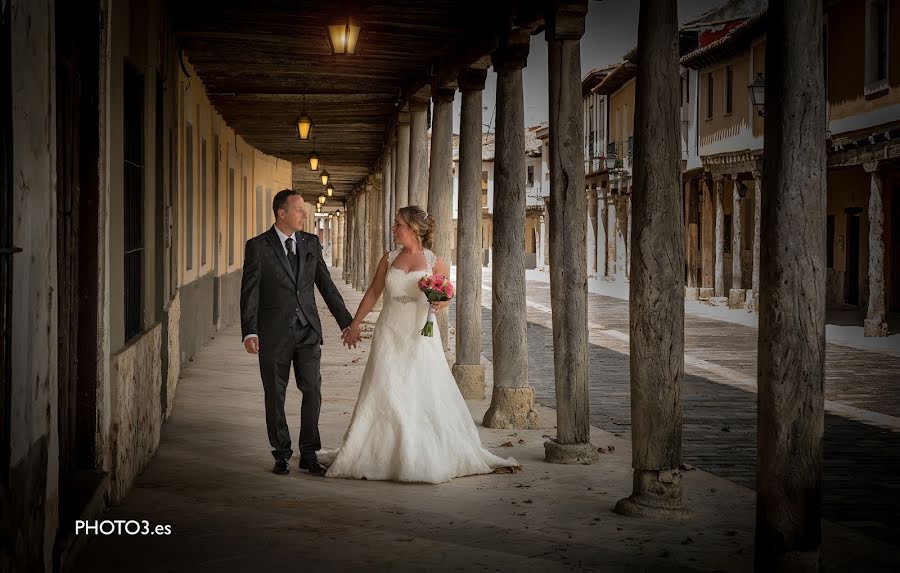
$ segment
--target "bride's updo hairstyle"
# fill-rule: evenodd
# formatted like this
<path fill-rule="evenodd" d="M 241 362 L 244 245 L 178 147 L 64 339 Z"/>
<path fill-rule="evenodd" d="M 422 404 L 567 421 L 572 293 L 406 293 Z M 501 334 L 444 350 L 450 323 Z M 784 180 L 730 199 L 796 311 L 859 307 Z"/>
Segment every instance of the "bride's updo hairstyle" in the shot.
<path fill-rule="evenodd" d="M 410 205 L 399 210 L 399 214 L 402 219 L 412 230 L 418 234 L 422 241 L 423 246 L 428 249 L 432 249 L 435 227 L 435 222 L 434 218 L 417 205 Z"/>

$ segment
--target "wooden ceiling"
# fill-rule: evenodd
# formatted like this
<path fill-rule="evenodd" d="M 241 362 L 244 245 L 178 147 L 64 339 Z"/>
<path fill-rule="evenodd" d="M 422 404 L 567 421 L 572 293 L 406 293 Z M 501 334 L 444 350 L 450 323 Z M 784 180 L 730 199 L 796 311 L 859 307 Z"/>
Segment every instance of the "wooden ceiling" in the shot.
<path fill-rule="evenodd" d="M 329 0 L 253 0 L 235 1 L 189 0 L 173 5 L 178 42 L 205 86 L 213 105 L 235 131 L 256 149 L 294 163 L 293 186 L 311 198 L 323 190 L 318 173 L 310 172 L 307 157 L 314 143 L 299 141 L 294 121 L 304 107 L 314 122 L 315 147 L 335 186 L 338 201 L 363 181 L 381 155 L 397 109 L 411 94 L 422 94 L 434 76 L 477 60 L 493 49 L 500 20 L 486 6 L 509 5 L 505 2 L 478 2 L 474 0 L 391 0 L 342 4 Z M 326 23 L 349 12 L 362 24 L 357 55 L 332 55 L 326 40 Z"/>

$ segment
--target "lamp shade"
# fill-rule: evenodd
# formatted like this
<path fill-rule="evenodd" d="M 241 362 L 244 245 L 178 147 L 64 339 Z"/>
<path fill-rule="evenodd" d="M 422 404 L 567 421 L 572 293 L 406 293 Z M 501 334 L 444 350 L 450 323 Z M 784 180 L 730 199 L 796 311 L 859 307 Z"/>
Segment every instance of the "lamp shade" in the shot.
<path fill-rule="evenodd" d="M 339 21 L 334 21 L 326 26 L 329 43 L 333 54 L 355 54 L 360 31 L 360 26 L 353 18 L 348 17 Z"/>
<path fill-rule="evenodd" d="M 309 163 L 311 171 L 317 171 L 319 166 L 320 157 L 314 149 L 308 156 Z"/>
<path fill-rule="evenodd" d="M 328 180 L 330 175 L 326 169 L 323 169 L 321 173 L 320 172 L 321 181 L 323 186 L 328 184 Z"/>
<path fill-rule="evenodd" d="M 326 188 L 326 192 L 328 197 L 329 197 L 333 196 L 334 190 L 334 186 L 331 184 L 329 184 Z"/>
<path fill-rule="evenodd" d="M 765 102 L 765 83 L 763 73 L 757 73 L 753 82 L 748 87 L 751 103 L 760 115 L 763 115 L 763 113 Z"/>
<path fill-rule="evenodd" d="M 303 113 L 297 118 L 296 122 L 299 139 L 304 141 L 309 139 L 313 125 L 311 118 L 306 113 Z"/>

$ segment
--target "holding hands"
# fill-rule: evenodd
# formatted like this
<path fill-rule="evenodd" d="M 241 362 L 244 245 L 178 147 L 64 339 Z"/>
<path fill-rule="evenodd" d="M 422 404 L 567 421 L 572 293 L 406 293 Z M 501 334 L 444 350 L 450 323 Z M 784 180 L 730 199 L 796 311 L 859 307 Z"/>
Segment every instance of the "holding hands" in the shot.
<path fill-rule="evenodd" d="M 352 349 L 358 344 L 361 339 L 360 327 L 358 323 L 353 322 L 346 328 L 342 332 L 341 338 L 344 345 Z"/>

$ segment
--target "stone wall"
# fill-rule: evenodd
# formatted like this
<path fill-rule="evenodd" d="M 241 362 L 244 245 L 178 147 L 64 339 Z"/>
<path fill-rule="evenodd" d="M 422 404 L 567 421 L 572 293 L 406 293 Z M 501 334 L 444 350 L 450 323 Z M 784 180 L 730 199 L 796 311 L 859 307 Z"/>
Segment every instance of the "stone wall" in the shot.
<path fill-rule="evenodd" d="M 121 503 L 138 475 L 143 471 L 158 447 L 162 422 L 161 394 L 162 376 L 161 356 L 162 324 L 158 323 L 120 352 L 111 357 L 112 396 L 112 424 L 110 434 L 111 453 L 109 500 L 111 504 Z"/>
<path fill-rule="evenodd" d="M 179 291 L 180 305 L 180 319 L 178 325 L 179 331 L 178 335 L 180 348 L 180 365 L 184 366 L 214 334 L 213 312 L 214 284 L 212 273 L 208 273 L 193 281 L 180 287 Z"/>
<path fill-rule="evenodd" d="M 240 291 L 242 276 L 242 269 L 217 277 L 219 292 L 219 299 L 220 309 L 218 330 L 220 330 L 240 323 Z"/>

